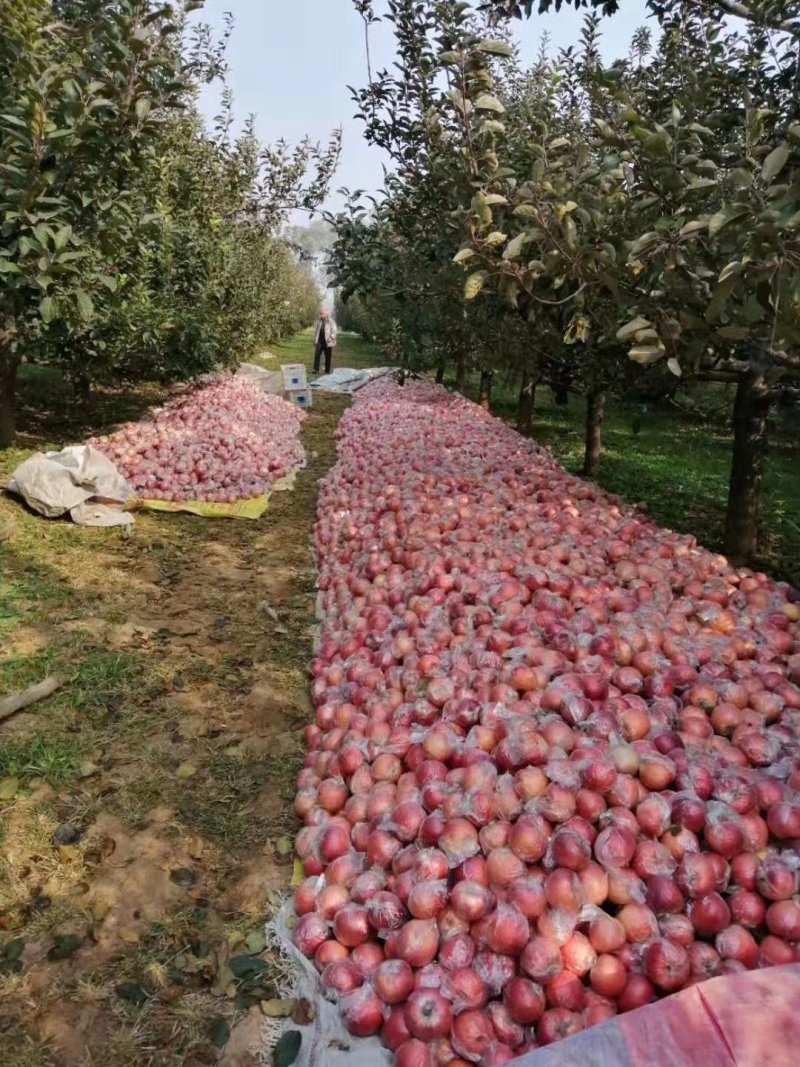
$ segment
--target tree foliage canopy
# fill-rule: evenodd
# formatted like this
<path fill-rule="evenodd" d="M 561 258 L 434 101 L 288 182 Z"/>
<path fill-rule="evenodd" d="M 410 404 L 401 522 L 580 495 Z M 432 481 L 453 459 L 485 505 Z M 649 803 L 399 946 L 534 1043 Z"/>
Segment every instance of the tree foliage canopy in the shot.
<path fill-rule="evenodd" d="M 251 120 L 235 135 L 231 94 L 224 88 L 222 110 L 213 130 L 206 130 L 195 107 L 201 85 L 226 78 L 225 47 L 231 24 L 220 42 L 190 16 L 202 8 L 202 0 L 168 3 L 152 0 L 24 0 L 3 4 L 3 33 L 0 39 L 0 289 L 0 444 L 13 434 L 13 395 L 17 368 L 23 359 L 37 358 L 61 365 L 69 376 L 84 384 L 105 378 L 182 378 L 222 365 L 307 322 L 318 299 L 315 286 L 279 233 L 293 210 L 314 210 L 324 197 L 338 157 L 339 133 L 325 147 L 309 142 L 260 146 Z"/>
<path fill-rule="evenodd" d="M 602 393 L 626 389 L 643 375 L 657 377 L 666 392 L 684 381 L 729 381 L 738 385 L 727 545 L 737 556 L 753 552 L 757 533 L 757 503 L 769 405 L 779 395 L 794 395 L 800 363 L 800 115 L 800 24 L 796 4 L 654 0 L 648 5 L 659 26 L 655 45 L 648 30 L 637 31 L 626 58 L 607 66 L 601 59 L 597 36 L 616 3 L 573 3 L 588 8 L 580 41 L 551 58 L 544 50 L 529 69 L 521 68 L 507 20 L 527 16 L 537 4 L 487 0 L 476 8 L 453 0 L 389 0 L 399 59 L 394 71 L 377 73 L 355 97 L 369 140 L 389 152 L 394 168 L 384 191 L 368 210 L 357 198 L 337 221 L 336 261 L 341 285 L 375 306 L 390 299 L 395 320 L 432 336 L 453 336 L 483 368 L 515 364 L 524 382 L 545 375 L 586 393 L 589 418 L 600 418 Z M 465 335 L 458 333 L 450 301 L 436 296 L 454 291 L 453 265 L 462 273 Z M 368 1 L 357 0 L 367 28 L 375 15 Z M 538 10 L 561 7 L 543 0 Z"/>

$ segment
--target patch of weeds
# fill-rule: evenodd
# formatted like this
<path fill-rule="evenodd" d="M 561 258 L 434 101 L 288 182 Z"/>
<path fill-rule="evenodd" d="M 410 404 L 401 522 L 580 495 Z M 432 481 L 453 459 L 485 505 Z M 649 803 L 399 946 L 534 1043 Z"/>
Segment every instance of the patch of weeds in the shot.
<path fill-rule="evenodd" d="M 32 779 L 39 778 L 46 780 L 55 787 L 78 775 L 82 751 L 82 745 L 74 738 L 46 738 L 39 736 L 26 740 L 12 740 L 0 743 L 0 778 L 9 777 L 17 778 L 23 783 Z"/>
<path fill-rule="evenodd" d="M 96 650 L 83 657 L 74 680 L 74 704 L 80 710 L 90 710 L 107 707 L 111 703 L 124 697 L 131 693 L 137 693 L 143 670 L 142 665 L 137 657 L 129 653 Z"/>
<path fill-rule="evenodd" d="M 246 808 L 260 788 L 272 779 L 270 760 L 245 760 L 239 757 L 219 753 L 214 755 L 208 765 L 204 767 L 190 790 L 184 790 L 177 804 L 178 811 L 185 822 L 203 836 L 219 842 L 229 851 L 262 840 L 264 832 L 263 826 Z"/>
<path fill-rule="evenodd" d="M 63 667 L 59 651 L 54 648 L 47 648 L 28 655 L 12 657 L 0 662 L 0 693 L 10 693 L 42 681 L 47 675 L 56 671 L 59 667 Z"/>

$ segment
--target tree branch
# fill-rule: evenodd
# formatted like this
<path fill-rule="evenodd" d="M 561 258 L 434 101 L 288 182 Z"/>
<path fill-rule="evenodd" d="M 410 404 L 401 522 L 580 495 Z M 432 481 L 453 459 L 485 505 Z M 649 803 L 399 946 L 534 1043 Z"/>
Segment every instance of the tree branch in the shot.
<path fill-rule="evenodd" d="M 797 21 L 789 19 L 780 21 L 764 16 L 761 12 L 755 11 L 739 0 L 713 0 L 709 5 L 708 0 L 695 0 L 698 7 L 706 9 L 710 6 L 719 7 L 729 14 L 763 27 L 795 35 L 800 28 Z"/>
<path fill-rule="evenodd" d="M 780 350 L 771 349 L 770 354 L 775 362 L 788 369 L 800 372 L 800 357 L 791 355 Z"/>
<path fill-rule="evenodd" d="M 715 370 L 704 370 L 700 369 L 691 377 L 704 381 L 710 381 L 726 383 L 736 383 L 739 379 L 739 374 L 733 371 Z"/>

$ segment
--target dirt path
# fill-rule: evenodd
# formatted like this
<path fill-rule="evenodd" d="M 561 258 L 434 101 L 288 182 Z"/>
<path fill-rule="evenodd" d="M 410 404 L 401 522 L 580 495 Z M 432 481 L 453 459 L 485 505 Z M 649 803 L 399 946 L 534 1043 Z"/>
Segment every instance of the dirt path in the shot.
<path fill-rule="evenodd" d="M 335 460 L 333 431 L 346 402 L 333 398 L 319 400 L 303 431 L 310 464 L 291 493 L 276 494 L 265 518 L 257 524 L 143 515 L 131 539 L 42 522 L 1 501 L 0 516 L 8 535 L 0 554 L 4 576 L 0 601 L 0 692 L 15 689 L 49 669 L 69 671 L 72 681 L 60 694 L 0 726 L 0 1060 L 5 1067 L 196 1067 L 223 1061 L 228 1067 L 249 1062 L 247 1035 L 261 1027 L 260 1002 L 274 995 L 275 964 L 264 951 L 262 924 L 291 876 L 294 777 L 300 756 L 300 734 L 309 714 L 307 667 L 312 641 L 314 575 L 310 544 L 318 480 Z"/>

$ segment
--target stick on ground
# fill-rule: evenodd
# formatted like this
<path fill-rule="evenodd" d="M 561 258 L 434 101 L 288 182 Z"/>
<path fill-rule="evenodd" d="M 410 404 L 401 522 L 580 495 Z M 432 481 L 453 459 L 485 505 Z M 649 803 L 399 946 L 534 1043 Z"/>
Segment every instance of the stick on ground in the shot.
<path fill-rule="evenodd" d="M 13 715 L 24 708 L 50 696 L 65 684 L 66 679 L 57 675 L 51 675 L 40 682 L 16 693 L 0 698 L 0 722 Z"/>

